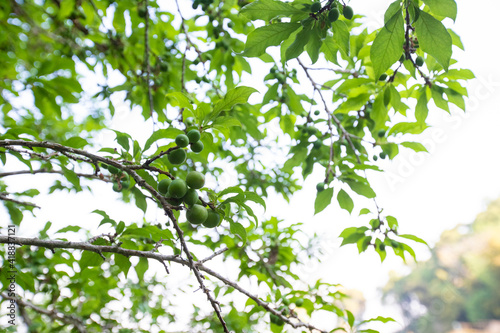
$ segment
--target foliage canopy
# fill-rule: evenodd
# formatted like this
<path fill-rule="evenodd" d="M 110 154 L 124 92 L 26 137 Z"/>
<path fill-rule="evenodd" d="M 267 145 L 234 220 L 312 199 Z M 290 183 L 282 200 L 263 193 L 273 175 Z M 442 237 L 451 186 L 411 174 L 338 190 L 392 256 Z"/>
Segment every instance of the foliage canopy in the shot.
<path fill-rule="evenodd" d="M 1 222 L 27 228 L 22 221 L 29 212 L 36 216 L 36 199 L 44 191 L 92 192 L 94 182 L 109 182 L 109 189 L 120 193 L 120 200 L 133 203 L 144 212 L 162 210 L 166 217 L 163 221 L 114 221 L 113 212 L 99 206 L 92 212 L 101 216 L 100 235 L 73 224 L 54 231 L 48 221 L 35 239 L 18 238 L 15 260 L 4 260 L 3 272 L 11 262 L 17 271 L 17 304 L 24 322 L 35 332 L 77 331 L 84 332 L 167 332 L 179 313 L 161 281 L 157 263 L 168 272 L 168 265 L 183 265 L 192 271 L 194 284 L 204 293 L 212 310 L 195 305 L 189 331 L 250 332 L 264 328 L 276 333 L 294 328 L 310 331 L 375 332 L 369 328 L 373 321 L 386 322 L 392 319 L 380 317 L 364 322 L 343 306 L 345 295 L 338 286 L 319 281 L 300 288 L 296 267 L 300 265 L 298 253 L 312 248 L 299 241 L 300 222 L 261 217 L 271 192 L 289 200 L 315 169 L 325 173 L 313 205 L 316 215 L 332 204 L 367 217 L 365 225 L 347 228 L 341 233 L 342 245 L 355 243 L 359 251 L 375 250 L 384 261 L 389 247 L 401 258 L 415 255 L 410 242 L 426 242 L 413 235 L 399 234 L 397 217 L 383 215 L 365 171 L 381 171 L 377 159 L 393 159 L 402 147 L 425 152 L 425 147 L 410 137 L 424 132 L 431 102 L 449 113 L 450 104 L 465 109 L 463 81 L 475 77 L 469 70 L 458 68 L 452 57 L 452 47 L 463 48 L 459 37 L 442 23 L 457 18 L 455 0 L 396 0 L 386 10 L 381 28 L 373 32 L 364 27 L 364 17 L 356 14 L 356 3 L 330 0 L 316 4 L 310 1 L 247 0 L 153 1 L 74 0 L 8 1 L 0 3 L 0 91 L 0 161 L 5 169 L 0 175 L 0 198 L 11 220 Z M 125 104 L 152 126 L 144 141 L 139 133 L 125 133 L 112 128 L 112 123 Z M 33 184 L 21 192 L 12 191 L 12 178 L 53 173 L 53 185 L 43 190 Z M 181 184 L 192 170 L 220 179 L 231 170 L 238 176 L 209 188 Z M 216 255 L 238 266 L 238 282 L 232 281 L 206 265 Z M 319 310 L 333 314 L 338 321 L 320 330 L 308 319 Z M 214 229 L 186 222 L 185 211 L 190 207 L 198 222 L 211 216 L 210 225 L 222 220 Z M 240 286 L 253 280 L 266 291 L 258 297 Z M 113 129 L 117 142 L 109 146 L 98 139 Z M 355 206 L 358 196 L 374 200 L 371 208 Z M 158 183 L 165 179 L 175 179 L 158 190 Z M 2 307 L 12 297 L 2 292 Z M 195 253 L 215 253 L 204 260 Z M 248 299 L 245 303 L 233 295 L 238 292 Z M 10 283 L 1 273 L 3 289 Z M 267 70 L 262 83 L 255 78 Z M 69 242 L 84 236 L 86 242 Z M 1 243 L 10 242 L 6 236 L 0 236 Z"/>

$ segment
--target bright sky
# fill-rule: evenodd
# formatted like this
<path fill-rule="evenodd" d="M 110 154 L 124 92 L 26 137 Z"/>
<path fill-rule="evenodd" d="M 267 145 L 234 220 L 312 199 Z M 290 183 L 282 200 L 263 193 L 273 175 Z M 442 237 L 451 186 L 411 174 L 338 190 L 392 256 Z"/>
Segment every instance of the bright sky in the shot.
<path fill-rule="evenodd" d="M 451 116 L 440 110 L 432 110 L 429 122 L 434 126 L 419 137 L 426 142 L 431 154 L 416 154 L 403 149 L 396 159 L 383 165 L 387 172 L 380 175 L 372 174 L 369 178 L 378 195 L 377 199 L 384 212 L 396 216 L 400 223 L 401 232 L 415 234 L 432 243 L 438 240 L 441 232 L 460 223 L 470 223 L 479 212 L 485 209 L 487 203 L 500 196 L 500 157 L 498 149 L 500 142 L 500 69 L 493 61 L 499 53 L 497 16 L 500 11 L 500 3 L 495 0 L 484 0 L 471 1 L 457 0 L 459 9 L 457 23 L 447 22 L 461 37 L 467 51 L 454 53 L 461 67 L 472 69 L 478 78 L 469 84 L 468 113 L 453 108 Z M 320 277 L 331 283 L 341 283 L 347 287 L 362 290 L 367 300 L 366 316 L 393 316 L 393 308 L 380 308 L 378 289 L 386 283 L 390 270 L 402 272 L 408 271 L 400 260 L 389 254 L 385 262 L 381 265 L 378 255 L 372 251 L 358 256 L 356 246 L 338 247 L 340 243 L 337 237 L 343 228 L 362 224 L 365 220 L 332 206 L 313 218 L 313 198 L 316 192 L 314 186 L 323 176 L 317 170 L 308 180 L 304 190 L 296 194 L 289 205 L 278 199 L 268 206 L 267 216 L 276 215 L 292 223 L 305 222 L 304 229 L 311 233 L 315 232 L 325 237 L 323 265 L 309 265 L 305 277 L 305 281 L 314 281 Z M 34 236 L 34 223 L 41 224 L 49 220 L 53 222 L 56 230 L 66 225 L 81 224 L 95 229 L 100 221 L 97 215 L 88 213 L 94 209 L 106 209 L 114 219 L 128 221 L 140 221 L 142 217 L 139 211 L 133 207 L 121 205 L 119 209 L 115 209 L 116 195 L 110 191 L 109 186 L 93 182 L 94 194 L 69 195 L 58 192 L 50 198 L 37 198 L 36 203 L 43 207 L 37 214 L 37 219 L 26 217 L 18 233 L 19 236 Z M 351 1 L 354 11 L 368 16 L 368 28 L 379 27 L 384 10 L 391 1 L 363 1 Z M 138 131 L 137 118 L 126 110 L 118 110 L 114 125 L 114 129 Z M 36 175 L 39 188 L 47 188 L 51 185 L 50 176 Z M 12 178 L 13 191 L 26 189 L 26 184 Z M 163 221 L 163 215 L 149 211 L 147 218 L 150 222 L 156 219 Z M 423 260 L 427 255 L 426 248 L 417 246 L 417 256 Z M 99 141 L 113 141 L 114 134 L 100 136 Z M 402 326 L 395 325 L 390 329 L 384 328 L 382 332 L 392 332 Z M 6 212 L 2 209 L 0 213 L 0 221 L 6 221 Z M 152 130 L 149 124 L 142 127 L 148 131 Z M 356 202 L 355 213 L 362 207 Z"/>

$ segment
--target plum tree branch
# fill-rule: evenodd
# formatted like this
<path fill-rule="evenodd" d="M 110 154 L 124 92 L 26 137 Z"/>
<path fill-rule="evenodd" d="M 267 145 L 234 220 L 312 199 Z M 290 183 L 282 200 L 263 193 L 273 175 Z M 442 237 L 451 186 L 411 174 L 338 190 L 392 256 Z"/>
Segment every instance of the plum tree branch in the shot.
<path fill-rule="evenodd" d="M 30 308 L 36 312 L 42 314 L 49 316 L 52 320 L 57 320 L 69 325 L 73 325 L 78 332 L 83 333 L 87 333 L 86 327 L 82 320 L 73 315 L 63 313 L 55 310 L 56 309 L 50 310 L 46 309 L 16 297 L 10 297 L 4 293 L 0 291 L 0 297 L 6 300 L 13 300 L 22 308 Z"/>
<path fill-rule="evenodd" d="M 192 256 L 188 248 L 182 231 L 178 224 L 174 215 L 172 209 L 179 208 L 168 203 L 165 197 L 158 192 L 132 169 L 114 160 L 96 155 L 83 150 L 64 146 L 60 144 L 44 141 L 40 142 L 19 140 L 0 140 L 0 147 L 4 147 L 5 149 L 9 149 L 13 146 L 18 146 L 27 147 L 31 149 L 35 147 L 52 149 L 57 152 L 85 157 L 84 161 L 97 165 L 98 162 L 109 164 L 125 172 L 131 176 L 139 186 L 148 191 L 161 205 L 166 216 L 169 217 L 180 240 L 183 252 L 186 254 L 188 265 L 193 272 L 201 288 L 206 295 L 223 327 L 225 333 L 230 333 L 222 316 L 219 303 L 211 296 L 210 292 L 204 284 L 203 279 L 198 268 L 195 264 Z"/>
<path fill-rule="evenodd" d="M 353 137 L 342 125 L 339 119 L 335 115 L 332 110 L 330 111 L 321 91 L 318 87 L 318 85 L 311 76 L 309 72 L 307 67 L 301 62 L 299 58 L 297 58 L 298 63 L 303 69 L 306 75 L 313 86 L 314 90 L 318 92 L 324 106 L 325 110 L 329 116 L 335 123 L 339 130 L 341 131 L 342 135 L 347 141 L 349 145 L 353 151 L 356 157 L 358 163 L 361 163 L 358 153 L 353 143 L 351 138 Z"/>
<path fill-rule="evenodd" d="M 63 171 L 57 170 L 51 170 L 43 168 L 36 170 L 22 170 L 7 172 L 0 173 L 0 178 L 11 176 L 19 175 L 40 174 L 38 173 L 51 174 L 57 174 L 64 175 Z M 111 182 L 105 178 L 99 178 L 99 177 L 92 174 L 79 173 L 75 173 L 78 177 L 82 177 L 94 179 L 99 179 L 107 182 Z"/>
<path fill-rule="evenodd" d="M 8 194 L 6 193 L 0 193 L 0 200 L 5 201 L 11 202 L 16 204 L 24 206 L 28 206 L 36 208 L 40 208 L 40 207 L 33 203 L 22 201 L 10 198 L 7 197 Z"/>
<path fill-rule="evenodd" d="M 116 253 L 128 257 L 142 257 L 159 261 L 160 263 L 169 262 L 173 262 L 188 267 L 192 268 L 190 261 L 182 258 L 177 255 L 165 255 L 157 252 L 126 249 L 116 245 L 111 246 L 103 245 L 94 245 L 88 242 L 77 242 L 31 238 L 26 238 L 14 236 L 8 236 L 0 235 L 0 244 L 10 243 L 22 246 L 26 245 L 42 247 L 53 250 L 58 249 L 72 249 L 88 251 L 96 253 Z M 303 327 L 323 333 L 329 332 L 319 329 L 312 325 L 301 321 L 295 318 L 296 322 L 285 316 L 278 310 L 272 308 L 269 303 L 260 300 L 258 296 L 254 295 L 236 283 L 202 264 L 215 256 L 211 256 L 192 264 L 196 267 L 197 274 L 201 280 L 200 270 L 214 277 L 243 294 L 250 298 L 267 311 L 278 316 L 284 321 L 295 328 Z M 216 252 L 217 255 L 222 253 L 227 249 L 225 248 Z"/>

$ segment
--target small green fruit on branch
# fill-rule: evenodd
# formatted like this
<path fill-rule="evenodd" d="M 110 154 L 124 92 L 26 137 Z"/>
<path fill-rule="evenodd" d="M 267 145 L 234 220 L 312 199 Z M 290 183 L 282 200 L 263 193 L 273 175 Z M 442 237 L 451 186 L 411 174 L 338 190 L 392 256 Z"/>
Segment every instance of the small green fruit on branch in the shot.
<path fill-rule="evenodd" d="M 422 56 L 418 56 L 415 61 L 415 64 L 419 67 L 423 66 L 424 64 L 424 58 Z"/>
<path fill-rule="evenodd" d="M 346 19 L 350 20 L 352 19 L 354 14 L 353 9 L 349 6 L 345 6 L 343 9 L 343 15 Z"/>
<path fill-rule="evenodd" d="M 315 2 L 311 5 L 310 9 L 312 13 L 316 13 L 316 12 L 320 11 L 321 7 L 321 3 L 319 2 Z"/>

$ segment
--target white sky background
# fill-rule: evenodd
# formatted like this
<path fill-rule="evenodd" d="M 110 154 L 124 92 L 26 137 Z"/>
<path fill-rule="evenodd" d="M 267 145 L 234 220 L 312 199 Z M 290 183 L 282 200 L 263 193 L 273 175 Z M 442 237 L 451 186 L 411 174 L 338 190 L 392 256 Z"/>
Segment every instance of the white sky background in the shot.
<path fill-rule="evenodd" d="M 429 123 L 434 126 L 418 138 L 425 141 L 431 154 L 415 154 L 404 148 L 393 162 L 382 162 L 386 173 L 369 175 L 369 179 L 376 192 L 379 205 L 384 208 L 384 213 L 398 217 L 401 233 L 413 233 L 432 243 L 438 240 L 441 232 L 460 223 L 471 223 L 478 213 L 485 209 L 487 202 L 500 196 L 500 69 L 494 60 L 499 55 L 497 15 L 500 10 L 500 4 L 497 0 L 459 1 L 457 23 L 447 20 L 446 24 L 461 36 L 466 52 L 455 52 L 454 56 L 459 62 L 459 67 L 472 69 L 478 78 L 469 84 L 468 110 L 466 114 L 454 107 L 451 116 L 444 111 L 431 108 Z M 269 198 L 267 216 L 276 215 L 290 223 L 305 222 L 303 229 L 311 234 L 315 232 L 326 238 L 322 265 L 308 267 L 307 281 L 314 281 L 320 277 L 331 283 L 340 283 L 347 287 L 362 290 L 367 300 L 366 316 L 394 316 L 394 308 L 380 308 L 378 288 L 385 284 L 390 270 L 407 271 L 401 260 L 393 255 L 390 250 L 385 262 L 381 264 L 378 255 L 372 251 L 359 255 L 354 245 L 338 248 L 340 241 L 337 237 L 345 227 L 358 226 L 366 222 L 366 218 L 356 218 L 362 201 L 355 199 L 355 209 L 352 216 L 337 207 L 335 203 L 317 216 L 313 218 L 313 199 L 316 193 L 315 184 L 322 179 L 322 170 L 316 169 L 314 174 L 308 178 L 304 189 L 296 194 L 290 204 L 278 199 Z M 33 236 L 48 219 L 54 223 L 54 230 L 77 223 L 95 230 L 100 220 L 99 216 L 89 213 L 96 208 L 106 210 L 113 219 L 131 222 L 142 220 L 142 213 L 132 205 L 116 205 L 117 195 L 105 184 L 93 182 L 94 193 L 73 195 L 58 193 L 48 198 L 38 197 L 35 202 L 43 207 L 37 214 L 36 219 L 26 216 L 18 232 L 19 236 Z M 355 1 L 350 3 L 356 13 L 367 15 L 365 22 L 371 30 L 380 26 L 384 11 L 390 1 Z M 138 125 L 141 119 L 124 109 L 118 111 L 112 128 L 124 131 L 151 133 L 151 124 Z M 48 188 L 52 183 L 50 176 L 36 175 L 29 179 L 37 182 L 40 189 Z M 12 178 L 10 182 L 13 190 L 22 190 L 31 185 Z M 163 214 L 148 210 L 147 221 L 164 221 Z M 416 246 L 417 256 L 422 259 L 427 258 L 426 248 Z M 99 141 L 112 142 L 114 134 L 100 136 Z M 187 271 L 174 278 L 172 273 L 169 278 L 183 282 Z M 0 221 L 4 222 L 7 218 L 5 210 L 0 209 Z M 394 325 L 392 330 L 384 328 L 382 332 L 392 332 L 401 326 Z M 228 268 L 223 274 L 231 274 Z"/>

